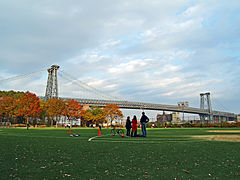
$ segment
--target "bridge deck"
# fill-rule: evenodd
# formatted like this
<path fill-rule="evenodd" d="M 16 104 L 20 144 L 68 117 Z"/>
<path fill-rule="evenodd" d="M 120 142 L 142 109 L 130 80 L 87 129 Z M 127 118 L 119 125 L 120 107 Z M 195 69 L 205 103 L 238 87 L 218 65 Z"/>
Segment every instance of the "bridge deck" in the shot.
<path fill-rule="evenodd" d="M 88 104 L 91 106 L 95 105 L 98 106 L 102 107 L 109 104 L 113 104 L 117 105 L 121 108 L 128 109 L 135 109 L 154 110 L 160 110 L 178 112 L 183 112 L 187 113 L 205 115 L 209 115 L 209 112 L 206 110 L 201 109 L 192 107 L 184 108 L 177 106 L 172 105 L 154 104 L 150 103 L 134 102 L 125 101 L 105 100 L 99 100 L 89 99 L 85 99 L 73 98 L 76 100 L 81 104 Z M 213 116 L 221 116 L 225 117 L 236 118 L 237 115 L 233 113 L 218 111 L 213 111 Z M 70 99 L 72 98 L 60 98 L 64 100 Z"/>

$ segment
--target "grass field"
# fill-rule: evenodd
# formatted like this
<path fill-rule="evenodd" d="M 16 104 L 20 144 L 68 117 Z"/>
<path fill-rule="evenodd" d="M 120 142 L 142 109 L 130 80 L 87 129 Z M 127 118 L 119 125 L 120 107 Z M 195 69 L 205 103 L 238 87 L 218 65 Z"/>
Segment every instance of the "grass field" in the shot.
<path fill-rule="evenodd" d="M 240 179 L 240 142 L 212 141 L 192 137 L 192 136 L 215 135 L 234 135 L 239 138 L 240 134 L 239 129 L 189 129 L 185 128 L 179 129 L 148 129 L 148 138 L 143 138 L 139 137 L 135 138 L 124 138 L 109 135 L 111 129 L 102 129 L 102 136 L 94 137 L 89 143 L 88 139 L 97 135 L 99 129 L 73 128 L 72 132 L 80 134 L 80 137 L 70 137 L 68 133 L 68 129 L 60 128 L 59 129 L 53 128 L 32 128 L 28 131 L 24 128 L 0 128 L 0 179 L 225 179 Z M 219 132 L 215 131 L 209 132 L 209 130 L 233 130 L 236 132 Z"/>

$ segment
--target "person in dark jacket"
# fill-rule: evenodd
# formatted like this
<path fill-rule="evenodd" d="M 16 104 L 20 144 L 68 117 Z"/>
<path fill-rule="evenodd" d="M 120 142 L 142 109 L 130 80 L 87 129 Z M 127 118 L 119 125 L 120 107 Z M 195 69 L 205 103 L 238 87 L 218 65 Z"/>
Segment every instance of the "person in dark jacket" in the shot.
<path fill-rule="evenodd" d="M 131 124 L 130 117 L 128 115 L 126 123 L 127 134 L 125 135 L 130 136 Z"/>
<path fill-rule="evenodd" d="M 142 136 L 145 137 L 147 136 L 146 127 L 146 123 L 149 122 L 149 118 L 146 116 L 144 112 L 142 112 L 142 116 L 140 120 L 142 131 Z"/>

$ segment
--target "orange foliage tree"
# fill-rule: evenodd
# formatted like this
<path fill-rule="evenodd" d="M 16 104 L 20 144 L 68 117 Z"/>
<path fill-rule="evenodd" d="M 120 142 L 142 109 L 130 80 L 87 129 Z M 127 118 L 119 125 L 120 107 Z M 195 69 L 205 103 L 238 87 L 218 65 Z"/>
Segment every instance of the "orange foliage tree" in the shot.
<path fill-rule="evenodd" d="M 59 121 L 60 121 L 61 116 L 63 116 L 65 111 L 65 105 L 64 101 L 60 99 L 50 98 L 47 102 L 47 110 L 46 110 L 49 117 L 50 117 L 51 123 L 51 127 L 53 127 L 53 121 L 55 117 L 56 123 Z"/>
<path fill-rule="evenodd" d="M 123 115 L 120 109 L 119 110 L 119 106 L 112 104 L 108 104 L 110 105 L 106 105 L 103 109 L 104 112 L 107 118 L 110 120 L 112 126 L 112 121 L 115 119 L 123 117 Z"/>
<path fill-rule="evenodd" d="M 7 120 L 8 121 L 10 120 L 8 119 L 14 116 L 15 100 L 11 97 L 6 97 L 2 96 L 4 97 L 0 97 L 0 115 L 5 117 Z"/>
<path fill-rule="evenodd" d="M 78 101 L 71 99 L 67 100 L 65 102 L 65 108 L 66 106 L 65 110 L 64 115 L 67 116 L 68 120 L 70 120 L 72 126 L 72 121 L 80 118 L 84 116 L 84 111 Z"/>
<path fill-rule="evenodd" d="M 27 118 L 27 123 L 29 123 L 29 118 L 33 120 L 36 120 L 36 117 L 39 116 L 40 110 L 39 98 L 34 94 L 29 92 L 25 92 L 20 98 L 16 100 L 15 105 L 17 109 L 16 112 L 16 116 L 25 116 L 23 117 Z"/>

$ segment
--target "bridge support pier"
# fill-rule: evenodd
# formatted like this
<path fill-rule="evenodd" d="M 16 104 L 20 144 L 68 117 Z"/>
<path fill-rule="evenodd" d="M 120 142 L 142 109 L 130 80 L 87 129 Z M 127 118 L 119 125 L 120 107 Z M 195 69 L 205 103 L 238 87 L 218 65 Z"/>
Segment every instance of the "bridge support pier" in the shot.
<path fill-rule="evenodd" d="M 213 120 L 213 115 L 211 101 L 210 96 L 210 92 L 206 92 L 208 93 L 201 93 L 200 96 L 200 109 L 204 110 L 205 108 L 205 103 L 206 103 L 208 114 L 209 115 L 200 115 L 200 120 L 202 124 L 206 119 L 206 117 L 209 119 L 207 119 L 210 123 L 214 123 Z"/>
<path fill-rule="evenodd" d="M 46 89 L 45 98 L 46 101 L 51 98 L 58 98 L 58 81 L 57 70 L 58 70 L 60 66 L 56 65 L 52 65 L 51 68 L 48 69 L 48 78 L 47 85 Z"/>

